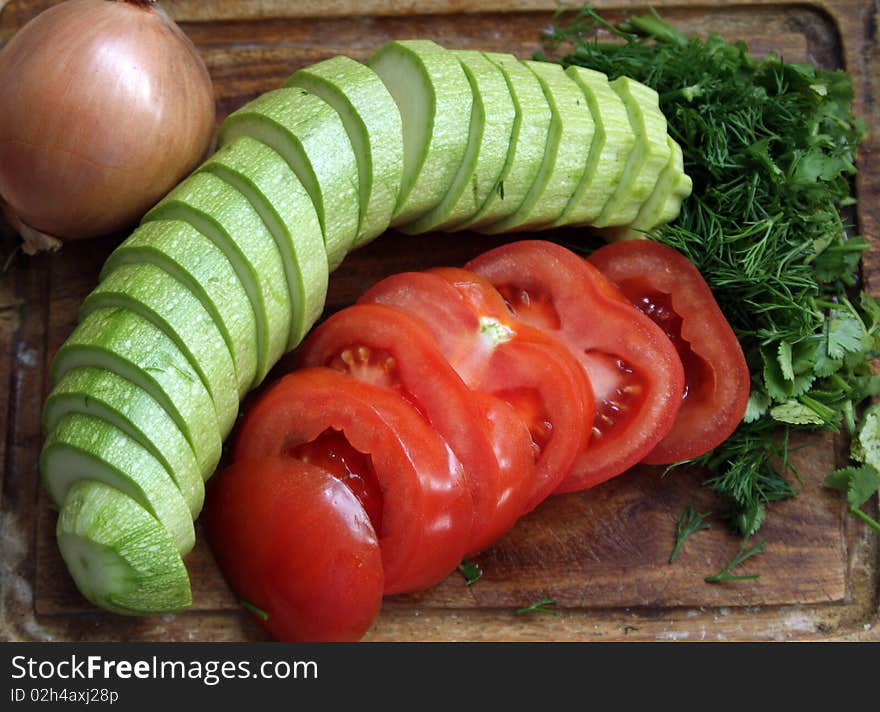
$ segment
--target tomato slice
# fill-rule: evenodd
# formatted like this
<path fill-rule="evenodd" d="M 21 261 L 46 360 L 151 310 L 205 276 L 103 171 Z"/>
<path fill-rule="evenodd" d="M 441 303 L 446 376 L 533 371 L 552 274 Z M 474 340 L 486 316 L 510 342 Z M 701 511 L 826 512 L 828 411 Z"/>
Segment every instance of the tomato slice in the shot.
<path fill-rule="evenodd" d="M 456 568 L 468 546 L 474 509 L 461 464 L 444 441 L 409 403 L 391 390 L 354 379 L 328 368 L 305 368 L 283 376 L 265 391 L 244 416 L 233 453 L 236 462 L 275 454 L 322 463 L 342 459 L 362 470 L 356 473 L 369 491 L 381 493 L 381 520 L 373 520 L 382 554 L 386 594 L 424 589 L 434 585 Z M 344 479 L 351 482 L 350 472 Z"/>
<path fill-rule="evenodd" d="M 396 275 L 375 285 L 363 295 L 361 302 L 377 302 L 397 306 L 420 318 L 433 333 L 445 357 L 470 388 L 493 394 L 513 406 L 529 431 L 535 453 L 535 474 L 525 511 L 530 511 L 548 496 L 565 476 L 586 445 L 593 417 L 593 402 L 589 384 L 566 348 L 553 338 L 511 318 L 498 294 L 488 283 L 474 275 L 451 269 Z"/>
<path fill-rule="evenodd" d="M 383 569 L 378 539 L 364 510 L 350 490 L 324 470 L 290 458 L 275 457 L 235 462 L 212 479 L 202 519 L 216 560 L 235 594 L 267 615 L 257 619 L 274 638 L 283 641 L 356 641 L 365 634 L 381 608 L 383 591 Z"/>
<path fill-rule="evenodd" d="M 633 304 L 661 327 L 675 346 L 684 365 L 685 383 L 684 399 L 672 428 L 643 460 L 651 464 L 667 464 L 696 457 L 710 450 L 725 440 L 742 421 L 750 391 L 749 370 L 739 342 L 717 303 L 710 289 L 694 264 L 673 248 L 648 240 L 632 240 L 603 246 L 590 256 L 589 261 L 614 283 Z"/>
<path fill-rule="evenodd" d="M 684 386 L 683 365 L 673 344 L 656 324 L 633 307 L 619 291 L 596 268 L 564 247 L 544 241 L 529 240 L 506 244 L 482 254 L 464 266 L 494 284 L 503 297 L 513 317 L 555 335 L 569 347 L 588 376 L 596 402 L 596 415 L 590 444 L 556 492 L 569 492 L 593 486 L 621 473 L 644 458 L 671 428 L 681 403 Z"/>
<path fill-rule="evenodd" d="M 299 349 L 298 359 L 301 366 L 325 366 L 360 380 L 393 390 L 409 401 L 450 446 L 464 468 L 474 506 L 474 519 L 468 553 L 474 553 L 488 546 L 511 527 L 523 511 L 524 501 L 513 495 L 523 487 L 512 485 L 530 474 L 530 461 L 519 456 L 505 456 L 512 462 L 518 462 L 517 467 L 501 468 L 493 444 L 513 439 L 494 428 L 490 431 L 490 421 L 504 416 L 496 412 L 500 405 L 475 401 L 472 393 L 442 355 L 432 333 L 419 319 L 400 309 L 381 304 L 356 304 L 333 314 L 313 331 Z"/>

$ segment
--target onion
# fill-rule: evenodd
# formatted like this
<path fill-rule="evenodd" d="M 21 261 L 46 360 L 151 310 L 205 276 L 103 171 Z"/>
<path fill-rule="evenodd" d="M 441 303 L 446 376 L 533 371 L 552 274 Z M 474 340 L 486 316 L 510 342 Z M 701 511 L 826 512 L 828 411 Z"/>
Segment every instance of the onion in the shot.
<path fill-rule="evenodd" d="M 106 235 L 131 226 L 154 204 L 208 155 L 213 141 L 215 109 L 211 78 L 195 47 L 168 15 L 154 3 L 131 0 L 68 0 L 41 13 L 18 31 L 0 52 L 0 201 L 9 223 L 23 235 L 25 252 L 59 247 L 62 241 Z"/>

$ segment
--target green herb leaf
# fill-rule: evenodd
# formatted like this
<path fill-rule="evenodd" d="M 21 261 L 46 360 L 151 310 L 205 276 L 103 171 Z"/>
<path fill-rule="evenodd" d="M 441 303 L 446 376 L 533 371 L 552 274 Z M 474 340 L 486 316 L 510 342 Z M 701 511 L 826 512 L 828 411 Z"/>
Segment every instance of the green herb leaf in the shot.
<path fill-rule="evenodd" d="M 535 613 L 545 614 L 555 616 L 560 616 L 559 612 L 547 607 L 557 605 L 555 600 L 549 597 L 545 597 L 525 607 L 515 610 L 516 615 L 523 615 Z"/>
<path fill-rule="evenodd" d="M 725 581 L 753 580 L 759 578 L 761 574 L 755 574 L 735 575 L 730 572 L 742 565 L 749 559 L 753 557 L 764 553 L 765 542 L 762 542 L 748 549 L 748 540 L 746 537 L 743 541 L 735 555 L 728 564 L 717 573 L 704 579 L 708 583 L 717 583 Z"/>
<path fill-rule="evenodd" d="M 674 547 L 667 562 L 672 563 L 677 557 L 686 539 L 692 534 L 698 531 L 709 529 L 710 525 L 704 521 L 711 513 L 706 513 L 698 514 L 692 505 L 689 505 L 682 509 L 678 517 L 676 524 Z"/>
<path fill-rule="evenodd" d="M 456 569 L 463 577 L 467 586 L 470 586 L 480 579 L 483 573 L 480 567 L 474 562 L 463 560 Z"/>

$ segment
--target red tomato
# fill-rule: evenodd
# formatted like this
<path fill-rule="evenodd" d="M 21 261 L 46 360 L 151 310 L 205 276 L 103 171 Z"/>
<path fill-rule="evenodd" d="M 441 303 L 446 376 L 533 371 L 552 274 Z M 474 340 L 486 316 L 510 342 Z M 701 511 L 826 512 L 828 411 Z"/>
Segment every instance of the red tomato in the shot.
<path fill-rule="evenodd" d="M 502 471 L 492 443 L 512 438 L 493 429 L 491 439 L 488 418 L 499 419 L 496 404 L 475 401 L 473 394 L 444 358 L 431 332 L 419 319 L 400 309 L 380 304 L 358 304 L 336 312 L 314 330 L 300 348 L 299 361 L 300 366 L 326 366 L 360 380 L 393 390 L 410 402 L 450 446 L 464 468 L 474 505 L 474 520 L 468 554 L 484 549 L 511 527 L 523 511 L 525 494 L 519 498 L 514 495 L 524 490 L 519 481 L 531 475 L 529 459 L 508 458 L 511 466 Z"/>
<path fill-rule="evenodd" d="M 496 395 L 512 405 L 529 430 L 536 456 L 536 471 L 525 510 L 530 511 L 555 489 L 584 449 L 592 422 L 593 404 L 591 391 L 578 366 L 565 347 L 554 339 L 510 318 L 502 300 L 488 283 L 461 270 L 450 270 L 394 275 L 375 285 L 362 296 L 361 302 L 377 302 L 397 306 L 419 317 L 432 330 L 443 354 L 469 387 Z"/>
<path fill-rule="evenodd" d="M 684 365 L 685 381 L 685 396 L 672 429 L 643 460 L 652 464 L 667 464 L 699 456 L 723 442 L 738 426 L 745 412 L 750 390 L 749 370 L 740 345 L 707 284 L 693 263 L 672 248 L 650 240 L 632 240 L 604 246 L 590 256 L 589 261 L 614 283 L 633 304 L 661 327 L 675 346 Z"/>
<path fill-rule="evenodd" d="M 370 628 L 382 605 L 383 575 L 379 543 L 366 513 L 348 488 L 325 471 L 294 459 L 277 457 L 235 462 L 212 480 L 202 520 L 216 560 L 237 596 L 268 614 L 260 623 L 274 638 L 284 641 L 356 641 Z"/>
<path fill-rule="evenodd" d="M 520 241 L 492 249 L 468 263 L 466 267 L 488 280 L 502 294 L 513 317 L 555 335 L 568 346 L 581 363 L 591 383 L 596 404 L 596 415 L 590 445 L 558 488 L 558 492 L 574 491 L 595 485 L 621 473 L 644 458 L 670 429 L 680 406 L 684 387 L 683 367 L 674 347 L 659 327 L 633 307 L 619 291 L 589 263 L 561 246 L 543 241 Z"/>
<path fill-rule="evenodd" d="M 462 467 L 446 443 L 404 398 L 388 389 L 356 380 L 329 368 L 307 368 L 290 373 L 273 384 L 248 411 L 241 424 L 234 451 L 235 461 L 279 454 L 327 466 L 327 461 L 345 461 L 340 470 L 348 482 L 357 474 L 358 487 L 381 497 L 381 520 L 372 520 L 381 547 L 386 595 L 431 587 L 455 569 L 468 546 L 472 522 L 472 503 Z M 352 474 L 347 464 L 361 471 Z"/>

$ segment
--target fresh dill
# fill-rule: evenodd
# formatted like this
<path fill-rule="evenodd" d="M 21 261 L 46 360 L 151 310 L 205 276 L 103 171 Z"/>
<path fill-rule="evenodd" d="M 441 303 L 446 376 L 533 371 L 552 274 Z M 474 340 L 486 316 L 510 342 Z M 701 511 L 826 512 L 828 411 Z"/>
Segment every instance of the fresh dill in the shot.
<path fill-rule="evenodd" d="M 549 597 L 544 597 L 539 600 L 525 607 L 518 609 L 514 612 L 518 615 L 525 615 L 534 613 L 538 613 L 555 616 L 560 616 L 559 612 L 550 607 L 556 605 L 556 601 Z"/>
<path fill-rule="evenodd" d="M 269 614 L 255 605 L 243 599 L 239 599 L 239 603 L 242 607 L 262 620 L 266 622 L 269 618 Z"/>
<path fill-rule="evenodd" d="M 708 583 L 717 583 L 727 581 L 755 580 L 761 577 L 759 573 L 738 575 L 730 573 L 754 556 L 759 555 L 764 553 L 765 543 L 763 541 L 752 547 L 748 547 L 748 537 L 743 539 L 738 550 L 728 564 L 717 573 L 713 575 L 705 577 L 704 581 Z"/>
<path fill-rule="evenodd" d="M 678 555 L 687 538 L 698 531 L 709 529 L 710 525 L 704 521 L 711 513 L 697 513 L 695 509 L 691 504 L 682 509 L 676 522 L 675 539 L 674 547 L 668 560 L 670 564 L 674 562 Z"/>
<path fill-rule="evenodd" d="M 880 351 L 880 305 L 859 288 L 860 259 L 869 242 L 851 232 L 846 211 L 855 203 L 851 186 L 856 152 L 867 131 L 864 123 L 853 114 L 853 81 L 845 72 L 783 61 L 779 56 L 752 57 L 745 42 L 730 43 L 715 33 L 704 39 L 686 36 L 652 12 L 615 25 L 588 6 L 558 13 L 536 58 L 589 67 L 615 78 L 625 74 L 656 89 L 671 135 L 681 146 L 694 188 L 677 219 L 647 235 L 678 250 L 693 261 L 705 278 L 743 347 L 751 373 L 751 396 L 744 421 L 728 441 L 693 462 L 709 470 L 708 486 L 730 505 L 730 521 L 745 539 L 759 530 L 769 503 L 795 495 L 797 476 L 788 454 L 788 435 L 795 430 L 859 431 L 858 412 L 870 397 L 880 393 L 880 377 L 872 372 L 871 361 Z"/>

